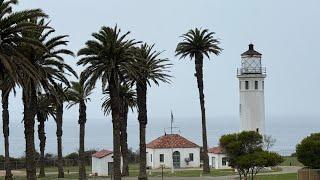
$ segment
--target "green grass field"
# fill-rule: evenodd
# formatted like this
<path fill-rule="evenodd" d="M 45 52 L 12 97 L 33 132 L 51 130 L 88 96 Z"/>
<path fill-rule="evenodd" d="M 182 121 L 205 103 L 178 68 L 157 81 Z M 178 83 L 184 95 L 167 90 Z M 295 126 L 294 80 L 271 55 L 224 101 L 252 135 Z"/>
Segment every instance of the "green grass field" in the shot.
<path fill-rule="evenodd" d="M 284 162 L 279 165 L 282 166 L 290 166 L 290 162 L 291 164 L 291 166 L 299 166 L 303 167 L 303 163 L 302 165 L 297 159 L 297 157 L 296 157 L 286 156 L 288 157 L 284 157 Z"/>
<path fill-rule="evenodd" d="M 273 175 L 258 175 L 256 179 L 257 180 L 296 180 L 297 178 L 297 174 L 295 173 L 291 173 L 289 174 Z"/>
<path fill-rule="evenodd" d="M 174 177 L 172 176 L 181 177 L 198 177 L 202 176 L 202 170 L 196 169 L 192 169 L 176 171 L 177 172 L 171 173 L 171 169 L 165 169 L 164 172 L 164 176 L 167 177 Z M 284 174 L 280 175 L 259 175 L 257 176 L 257 180 L 287 180 L 296 179 L 297 175 L 295 174 Z M 78 177 L 78 167 L 76 166 L 72 166 L 70 167 L 64 167 L 66 179 L 77 179 Z M 55 167 L 46 167 L 45 170 L 47 173 L 47 177 L 45 178 L 38 178 L 43 180 L 50 179 L 56 179 L 57 177 L 57 168 Z M 304 166 L 300 163 L 299 163 L 296 157 L 284 157 L 285 161 L 280 165 L 283 166 L 289 166 L 291 162 L 292 167 L 293 166 Z M 218 176 L 235 175 L 235 173 L 231 170 L 211 170 L 211 172 L 209 176 Z M 132 177 L 136 177 L 138 176 L 139 166 L 138 164 L 130 164 L 129 166 L 130 176 Z M 150 177 L 157 177 L 161 176 L 161 170 L 156 170 L 149 174 Z M 91 173 L 91 166 L 86 166 L 86 170 L 88 174 Z M 20 180 L 25 179 L 25 177 L 15 177 L 15 179 Z M 0 177 L 0 180 L 5 179 L 2 177 Z M 23 169 L 21 169 L 21 171 L 26 171 Z M 37 172 L 39 172 L 39 169 L 37 169 Z M 69 170 L 70 174 L 67 174 Z"/>

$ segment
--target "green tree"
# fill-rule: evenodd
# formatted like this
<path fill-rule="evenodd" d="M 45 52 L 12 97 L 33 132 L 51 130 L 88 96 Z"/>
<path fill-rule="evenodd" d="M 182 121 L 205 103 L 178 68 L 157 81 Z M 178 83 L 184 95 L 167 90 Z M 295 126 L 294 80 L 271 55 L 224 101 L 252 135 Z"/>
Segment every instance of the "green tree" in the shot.
<path fill-rule="evenodd" d="M 42 89 L 47 93 L 51 94 L 56 98 L 58 98 L 57 88 L 59 83 L 69 84 L 69 83 L 66 77 L 66 70 L 76 76 L 76 74 L 71 67 L 64 62 L 63 55 L 74 55 L 71 51 L 60 47 L 66 46 L 68 41 L 64 39 L 68 36 L 57 36 L 53 37 L 49 36 L 55 31 L 53 29 L 48 27 L 43 18 L 39 20 L 34 18 L 27 21 L 37 27 L 31 31 L 22 31 L 22 36 L 35 42 L 39 42 L 39 46 L 35 46 L 29 43 L 20 43 L 19 48 L 24 56 L 32 65 L 37 71 L 39 81 L 34 81 L 30 75 L 22 72 L 20 75 L 24 78 L 21 84 L 23 92 L 24 114 L 25 137 L 26 141 L 26 163 L 27 179 L 35 179 L 36 175 L 35 147 L 34 142 L 34 134 L 35 116 L 37 112 L 37 90 Z"/>
<path fill-rule="evenodd" d="M 296 147 L 296 154 L 299 161 L 304 165 L 311 168 L 315 169 L 319 169 L 320 167 L 320 133 L 314 133 L 309 136 L 303 139 Z"/>
<path fill-rule="evenodd" d="M 38 105 L 37 111 L 38 129 L 38 137 L 40 142 L 39 144 L 40 148 L 40 152 L 39 167 L 40 165 L 39 177 L 45 177 L 45 154 L 46 138 L 45 127 L 45 123 L 48 119 L 50 115 L 51 116 L 54 118 L 55 118 L 54 112 L 55 112 L 53 104 L 52 98 L 50 95 L 44 94 L 38 94 L 37 97 L 37 107 Z"/>
<path fill-rule="evenodd" d="M 147 115 L 147 90 L 149 85 L 150 87 L 152 82 L 159 86 L 159 82 L 163 82 L 168 83 L 171 76 L 168 75 L 171 65 L 168 60 L 169 59 L 164 59 L 159 57 L 161 53 L 156 51 L 153 49 L 154 45 L 150 46 L 145 43 L 140 46 L 139 48 L 135 48 L 136 66 L 136 71 L 135 69 L 136 74 L 135 79 L 137 96 L 138 116 L 139 126 L 140 136 L 139 134 L 140 140 L 140 163 L 139 180 L 147 180 L 146 167 L 146 128 L 148 120 Z"/>
<path fill-rule="evenodd" d="M 0 76 L 3 81 L 7 76 L 15 82 L 20 84 L 24 79 L 20 72 L 30 75 L 34 80 L 38 80 L 37 72 L 30 62 L 22 55 L 20 50 L 17 45 L 23 43 L 21 42 L 32 44 L 36 46 L 38 43 L 31 40 L 22 36 L 21 35 L 22 31 L 32 30 L 36 27 L 32 23 L 24 22 L 28 19 L 38 17 L 45 17 L 46 15 L 39 9 L 33 9 L 29 10 L 17 11 L 13 13 L 12 6 L 19 2 L 16 0 L 8 0 L 0 2 L 0 25 L 1 29 L 0 34 Z M 9 159 L 9 115 L 6 109 L 3 115 L 4 117 L 4 128 L 5 144 L 6 164 L 5 168 L 6 170 L 6 174 L 5 179 L 10 180 L 12 179 L 12 177 Z M 7 109 L 8 101 L 6 96 L 9 95 L 9 92 L 4 92 L 2 89 L 3 97 L 4 108 Z M 29 168 L 31 164 L 27 163 Z"/>
<path fill-rule="evenodd" d="M 122 176 L 129 176 L 129 160 L 128 156 L 127 127 L 127 122 L 129 109 L 130 107 L 132 111 L 137 105 L 137 100 L 135 91 L 134 91 L 130 88 L 128 84 L 122 84 L 120 88 L 119 94 L 121 106 L 121 129 L 120 136 L 121 152 L 123 160 Z M 104 101 L 102 105 L 103 110 L 105 114 L 110 114 L 111 112 L 111 104 L 110 91 L 107 90 L 103 93 L 107 95 L 106 96 Z"/>
<path fill-rule="evenodd" d="M 127 40 L 128 32 L 122 35 L 120 30 L 117 26 L 113 28 L 107 27 L 102 27 L 99 33 L 93 33 L 94 40 L 90 40 L 86 42 L 86 46 L 77 53 L 81 57 L 77 64 L 80 65 L 87 66 L 85 70 L 82 73 L 82 77 L 87 80 L 87 84 L 93 87 L 99 79 L 101 79 L 103 90 L 107 89 L 110 91 L 111 107 L 113 130 L 113 143 L 114 163 L 113 172 L 115 180 L 121 179 L 120 154 L 121 154 L 120 147 L 121 112 L 121 107 L 119 93 L 120 83 L 127 80 L 125 78 L 132 75 L 133 57 L 131 49 L 137 42 L 134 40 Z"/>
<path fill-rule="evenodd" d="M 176 50 L 176 56 L 180 56 L 180 59 L 185 58 L 189 56 L 191 59 L 195 58 L 195 72 L 196 70 L 195 76 L 197 80 L 199 95 L 200 105 L 201 109 L 202 125 L 202 136 L 203 146 L 202 157 L 204 158 L 203 171 L 205 173 L 209 173 L 210 171 L 208 154 L 207 135 L 206 123 L 205 102 L 204 96 L 203 73 L 203 59 L 205 55 L 208 59 L 210 54 L 218 55 L 221 53 L 222 49 L 218 46 L 220 42 L 213 37 L 214 33 L 215 32 L 211 32 L 207 29 L 202 30 L 197 28 L 188 31 L 187 33 L 182 35 L 183 41 L 178 44 Z"/>
<path fill-rule="evenodd" d="M 86 161 L 85 156 L 85 142 L 84 144 L 85 138 L 85 126 L 87 119 L 86 115 L 86 111 L 87 107 L 86 106 L 86 102 L 90 100 L 89 97 L 92 91 L 92 87 L 86 86 L 83 81 L 80 80 L 80 82 L 71 82 L 72 85 L 70 89 L 69 87 L 67 91 L 67 96 L 69 103 L 67 107 L 69 108 L 77 104 L 79 104 L 79 117 L 78 124 L 80 125 L 79 138 L 79 179 L 82 180 L 86 179 L 86 175 L 85 162 Z"/>
<path fill-rule="evenodd" d="M 241 179 L 242 179 L 242 175 L 246 180 L 250 176 L 252 180 L 253 180 L 257 173 L 263 169 L 264 167 L 268 167 L 275 166 L 283 162 L 283 158 L 276 153 L 263 150 L 264 145 L 263 138 L 260 134 L 254 131 L 242 131 L 244 132 L 224 135 L 220 138 L 220 145 L 225 151 L 228 157 L 229 165 L 236 169 Z"/>

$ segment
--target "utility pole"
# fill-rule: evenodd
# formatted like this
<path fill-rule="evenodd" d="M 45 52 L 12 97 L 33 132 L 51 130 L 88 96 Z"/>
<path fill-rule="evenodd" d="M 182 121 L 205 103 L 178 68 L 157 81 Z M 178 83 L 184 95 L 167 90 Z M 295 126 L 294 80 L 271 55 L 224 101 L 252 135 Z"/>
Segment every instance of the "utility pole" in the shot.
<path fill-rule="evenodd" d="M 172 164 L 171 173 L 174 173 L 174 169 L 173 156 L 173 146 L 171 141 L 171 150 Z M 170 127 L 171 131 L 171 135 L 173 135 L 173 123 L 174 119 L 172 109 L 171 112 L 171 126 Z"/>

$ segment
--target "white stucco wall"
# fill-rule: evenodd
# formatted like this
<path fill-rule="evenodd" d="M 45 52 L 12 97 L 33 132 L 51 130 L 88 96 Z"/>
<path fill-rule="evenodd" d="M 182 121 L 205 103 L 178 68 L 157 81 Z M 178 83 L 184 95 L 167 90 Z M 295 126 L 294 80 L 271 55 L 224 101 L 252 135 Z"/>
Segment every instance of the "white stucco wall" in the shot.
<path fill-rule="evenodd" d="M 113 154 L 111 154 L 102 158 L 100 158 L 92 157 L 92 174 L 96 174 L 97 172 L 98 176 L 106 176 L 110 175 L 108 173 L 108 164 L 109 162 L 113 162 Z M 122 156 L 121 158 L 121 171 L 122 169 Z"/>
<path fill-rule="evenodd" d="M 160 154 L 164 154 L 164 163 L 161 163 L 167 168 L 171 168 L 173 165 L 172 153 L 176 151 L 180 151 L 180 167 L 183 168 L 200 167 L 200 148 L 183 148 L 163 149 L 153 149 L 147 148 L 147 166 L 152 168 L 153 169 L 161 168 L 160 158 Z M 185 160 L 187 158 L 189 158 L 189 153 L 193 153 L 193 161 L 192 161 L 187 164 Z M 151 155 L 152 157 L 152 162 L 151 159 Z"/>
<path fill-rule="evenodd" d="M 230 167 L 228 162 L 227 161 L 226 165 L 222 165 L 222 158 L 224 158 L 227 156 L 224 154 L 220 154 L 208 153 L 209 159 L 209 165 L 211 168 L 218 169 L 228 169 L 232 168 Z"/>
<path fill-rule="evenodd" d="M 244 75 L 238 76 L 239 80 L 240 98 L 240 104 L 239 109 L 240 115 L 241 127 L 240 131 L 257 131 L 257 129 L 259 129 L 259 133 L 264 134 L 265 130 L 265 112 L 264 89 L 264 78 L 265 76 L 261 74 L 262 75 L 258 74 L 259 75 Z M 249 81 L 249 89 L 246 89 L 245 85 L 245 81 Z M 255 89 L 255 81 L 258 81 L 258 89 Z"/>

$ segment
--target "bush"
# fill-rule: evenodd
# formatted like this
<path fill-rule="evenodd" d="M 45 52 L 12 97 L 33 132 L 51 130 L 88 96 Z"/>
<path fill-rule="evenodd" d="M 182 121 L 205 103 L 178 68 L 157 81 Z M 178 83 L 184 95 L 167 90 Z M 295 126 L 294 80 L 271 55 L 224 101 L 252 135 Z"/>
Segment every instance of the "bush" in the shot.
<path fill-rule="evenodd" d="M 320 168 L 320 133 L 314 133 L 307 137 L 302 140 L 300 144 L 297 145 L 296 150 L 297 157 L 300 162 L 309 168 L 318 169 Z"/>

